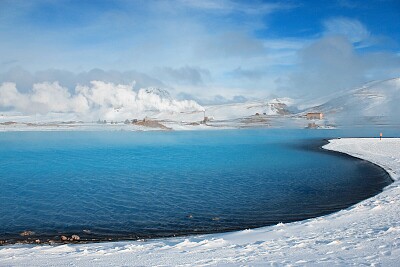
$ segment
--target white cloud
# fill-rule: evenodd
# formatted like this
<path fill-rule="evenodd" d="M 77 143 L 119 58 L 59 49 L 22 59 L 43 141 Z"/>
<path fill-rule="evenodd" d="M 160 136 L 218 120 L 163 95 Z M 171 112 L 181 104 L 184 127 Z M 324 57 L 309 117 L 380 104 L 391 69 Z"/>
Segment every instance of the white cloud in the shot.
<path fill-rule="evenodd" d="M 268 39 L 264 41 L 263 42 L 265 48 L 276 50 L 298 50 L 302 48 L 311 42 L 311 40 L 301 39 L 295 39 L 284 38 L 280 39 Z"/>
<path fill-rule="evenodd" d="M 32 14 L 39 15 L 38 2 L 27 4 L 23 1 L 10 10 L 12 0 L 5 4 L 7 16 L 2 18 L 2 41 L 0 45 L 0 82 L 14 81 L 19 92 L 25 94 L 31 91 L 34 84 L 58 81 L 61 87 L 67 87 L 71 96 L 75 95 L 76 84 L 91 87 L 90 81 L 95 80 L 116 84 L 129 84 L 136 80 L 136 88 L 154 86 L 168 89 L 173 93 L 185 92 L 201 99 L 213 99 L 217 94 L 229 99 L 238 95 L 263 98 L 272 93 L 280 94 L 278 90 L 285 81 L 290 81 L 286 88 L 293 86 L 290 92 L 316 92 L 318 88 L 347 88 L 372 77 L 381 78 L 398 73 L 397 59 L 390 54 L 373 54 L 357 48 L 378 44 L 375 36 L 358 19 L 341 17 L 332 18 L 323 22 L 323 31 L 310 36 L 306 32 L 298 32 L 296 38 L 282 37 L 285 31 L 279 32 L 271 28 L 279 17 L 269 16 L 273 13 L 295 8 L 292 1 L 280 2 L 223 0 L 219 1 L 169 0 L 163 1 L 121 1 L 113 8 L 105 10 L 82 5 L 76 21 L 71 19 L 76 13 L 73 8 L 56 14 L 48 13 L 49 19 L 41 21 L 26 21 Z M 63 21 L 60 26 L 47 24 L 54 19 Z M 376 50 L 383 51 L 387 41 L 380 41 L 379 45 Z M 52 1 L 51 5 L 57 10 L 60 3 Z M 14 68 L 18 64 L 29 70 Z M 342 1 L 345 5 L 352 1 Z M 367 60 L 368 55 L 375 60 Z M 44 7 L 49 3 L 44 1 Z"/>
<path fill-rule="evenodd" d="M 100 81 L 92 81 L 89 86 L 82 85 L 78 85 L 72 94 L 65 88 L 60 86 L 57 82 L 51 83 L 44 83 L 34 84 L 32 90 L 27 93 L 20 93 L 17 89 L 15 83 L 4 83 L 0 85 L 0 109 L 9 109 L 26 114 L 32 114 L 39 113 L 43 114 L 52 113 L 73 113 L 80 119 L 95 120 L 99 118 L 110 120 L 122 120 L 134 118 L 141 118 L 150 112 L 168 112 L 199 111 L 203 109 L 200 105 L 193 101 L 185 100 L 178 101 L 170 97 L 164 97 L 169 95 L 159 89 L 141 89 L 137 92 L 133 90 L 133 85 L 128 85 L 108 83 Z"/>
<path fill-rule="evenodd" d="M 88 111 L 89 107 L 87 102 L 85 98 L 80 95 L 71 95 L 67 88 L 62 87 L 56 82 L 52 83 L 46 83 L 34 84 L 32 91 L 28 96 L 30 103 L 35 104 L 30 109 L 31 111 L 33 107 L 35 111 L 44 112 L 72 112 L 83 113 Z"/>
<path fill-rule="evenodd" d="M 15 83 L 2 83 L 0 87 L 0 107 L 7 108 L 14 108 L 18 109 L 26 107 L 29 103 L 28 98 L 24 95 L 18 92 Z"/>
<path fill-rule="evenodd" d="M 34 84 L 48 82 L 52 83 L 57 82 L 62 86 L 68 88 L 70 92 L 73 92 L 77 84 L 90 85 L 90 82 L 94 80 L 118 84 L 128 84 L 135 82 L 135 88 L 154 87 L 166 87 L 164 83 L 157 79 L 141 72 L 133 71 L 121 71 L 111 70 L 93 69 L 89 71 L 74 73 L 73 72 L 59 69 L 50 69 L 33 72 L 28 71 L 20 67 L 10 68 L 7 72 L 0 73 L 0 83 L 5 82 L 12 82 L 16 84 L 20 92 L 27 92 L 32 89 Z"/>
<path fill-rule="evenodd" d="M 71 95 L 66 88 L 61 87 L 57 82 L 53 83 L 42 83 L 34 85 L 30 93 L 20 93 L 17 89 L 15 83 L 3 83 L 0 87 L 0 108 L 9 108 L 26 114 L 55 112 L 56 113 L 66 113 L 71 112 L 82 113 L 87 112 L 89 108 L 86 99 L 80 95 Z"/>
<path fill-rule="evenodd" d="M 344 36 L 335 35 L 337 36 L 326 36 L 314 42 L 298 52 L 300 62 L 296 67 L 297 70 L 288 75 L 288 79 L 282 83 L 285 83 L 284 89 L 288 94 L 311 98 L 320 97 L 338 91 L 350 89 L 363 83 L 369 80 L 392 78 L 399 75 L 395 71 L 400 69 L 400 57 L 390 53 L 376 53 L 370 52 L 358 53 L 352 43 Z"/>
<path fill-rule="evenodd" d="M 339 18 L 334 18 L 324 21 L 325 35 L 342 35 L 347 37 L 352 43 L 356 43 L 368 40 L 371 35 L 367 29 L 359 20 L 341 17 L 337 17 Z"/>
<path fill-rule="evenodd" d="M 265 54 L 266 50 L 262 41 L 251 36 L 243 32 L 224 32 L 226 33 L 219 34 L 209 37 L 204 41 L 202 43 L 196 44 L 196 48 L 195 53 L 203 56 L 211 60 L 231 58 L 241 58 L 250 59 Z"/>
<path fill-rule="evenodd" d="M 4 42 L 0 42 L 0 56 L 6 64 L 0 65 L 0 82 L 15 81 L 20 92 L 27 92 L 37 83 L 58 81 L 61 86 L 69 88 L 72 94 L 77 83 L 88 85 L 90 80 L 99 80 L 107 82 L 127 84 L 135 80 L 137 88 L 152 86 L 167 88 L 173 92 L 185 91 L 196 95 L 207 93 L 207 97 L 212 97 L 223 92 L 215 92 L 215 88 L 230 88 L 234 91 L 239 87 L 242 95 L 249 87 L 261 88 L 261 84 L 253 85 L 247 78 L 246 84 L 228 80 L 226 74 L 236 68 L 251 69 L 265 69 L 272 65 L 290 62 L 293 56 L 286 51 L 273 51 L 264 45 L 265 39 L 255 33 L 258 29 L 266 30 L 268 26 L 267 17 L 273 13 L 292 8 L 294 5 L 259 1 L 248 2 L 227 0 L 215 1 L 157 1 L 147 2 L 123 1 L 119 2 L 118 8 L 104 10 L 87 8 L 91 5 L 84 5 L 76 21 L 71 20 L 69 15 L 75 16 L 75 13 L 64 13 L 50 14 L 47 21 L 62 20 L 61 25 L 48 25 L 53 27 L 45 27 L 33 20 L 28 31 L 23 19 L 31 15 L 32 10 L 26 8 L 15 15 L 13 20 L 8 20 L 4 27 L 13 30 L 4 32 Z M 31 72 L 17 71 L 11 68 L 19 65 Z M 51 6 L 56 9 L 60 3 L 52 1 Z M 106 71 L 110 69 L 118 71 Z"/>
<path fill-rule="evenodd" d="M 210 80 L 210 71 L 206 69 L 198 67 L 192 67 L 187 65 L 179 68 L 167 67 L 157 68 L 156 71 L 157 75 L 160 79 L 164 81 L 171 82 L 174 84 L 178 83 L 179 84 L 199 85 L 203 85 L 205 80 Z"/>
<path fill-rule="evenodd" d="M 293 5 L 278 3 L 267 3 L 259 2 L 255 4 L 248 2 L 242 2 L 227 0 L 221 0 L 217 1 L 211 0 L 204 0 L 200 1 L 194 0 L 181 0 L 180 2 L 189 7 L 199 9 L 210 11 L 215 11 L 229 13 L 236 12 L 243 13 L 251 15 L 257 15 L 268 14 L 278 10 L 283 9 L 293 8 Z"/>

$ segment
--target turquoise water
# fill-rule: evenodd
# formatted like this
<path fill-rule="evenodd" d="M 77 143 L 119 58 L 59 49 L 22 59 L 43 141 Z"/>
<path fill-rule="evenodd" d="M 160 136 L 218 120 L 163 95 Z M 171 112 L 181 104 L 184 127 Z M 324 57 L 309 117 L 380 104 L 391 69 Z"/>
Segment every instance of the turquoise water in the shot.
<path fill-rule="evenodd" d="M 249 228 L 304 219 L 337 211 L 378 193 L 391 182 L 387 174 L 380 168 L 367 162 L 320 149 L 324 138 L 356 135 L 350 132 L 334 130 L 325 131 L 295 130 L 229 130 L 223 131 L 176 132 L 18 132 L 0 133 L 0 238 L 12 241 L 26 239 L 18 234 L 25 230 L 35 231 L 35 237 L 57 240 L 60 234 L 79 234 L 83 240 L 108 240 L 149 238 L 198 233 L 207 233 Z M 360 136 L 367 136 L 376 133 L 367 131 L 356 133 Z"/>

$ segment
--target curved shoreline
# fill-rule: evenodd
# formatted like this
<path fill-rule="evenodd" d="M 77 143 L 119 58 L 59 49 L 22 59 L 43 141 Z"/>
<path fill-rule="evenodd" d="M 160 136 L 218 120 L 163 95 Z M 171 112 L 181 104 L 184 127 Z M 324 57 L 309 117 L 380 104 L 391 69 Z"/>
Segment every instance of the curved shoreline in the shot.
<path fill-rule="evenodd" d="M 344 142 L 342 140 L 346 141 L 353 140 L 374 140 L 378 141 L 385 142 L 393 140 L 400 140 L 400 138 L 385 138 L 381 140 L 377 138 L 345 138 L 341 139 L 330 139 L 328 144 L 324 145 L 322 148 L 327 150 L 336 152 L 351 156 L 351 157 L 367 161 L 381 168 L 386 171 L 394 182 L 399 180 L 400 178 L 400 173 L 394 172 L 393 173 L 392 167 L 387 165 L 380 161 L 373 158 L 366 158 L 365 155 L 364 155 L 359 152 L 355 152 L 350 149 L 343 148 L 343 144 L 341 148 L 340 142 Z"/>
<path fill-rule="evenodd" d="M 290 219 L 282 221 L 276 220 L 272 223 L 265 223 L 252 226 L 246 226 L 246 225 L 231 229 L 227 228 L 217 229 L 213 231 L 205 231 L 201 232 L 197 231 L 176 233 L 172 233 L 167 235 L 151 236 L 140 235 L 136 236 L 116 236 L 108 235 L 104 236 L 87 234 L 84 231 L 82 237 L 81 232 L 68 232 L 58 231 L 58 233 L 51 235 L 39 235 L 31 231 L 24 231 L 19 236 L 0 240 L 0 246 L 23 245 L 29 244 L 38 245 L 54 245 L 77 244 L 86 244 L 110 242 L 122 242 L 141 241 L 145 240 L 149 242 L 156 240 L 180 237 L 180 238 L 204 235 L 208 235 L 230 233 L 244 230 L 245 229 L 256 229 L 266 227 L 270 227 L 282 222 L 286 224 L 290 223 L 303 221 L 328 215 L 350 207 L 381 192 L 387 186 L 388 180 L 393 181 L 390 175 L 380 166 L 365 160 L 340 152 L 324 149 L 323 147 L 330 142 L 326 139 L 321 139 L 308 139 L 298 144 L 292 145 L 298 149 L 315 153 L 329 154 L 332 156 L 359 161 L 367 162 L 369 166 L 363 166 L 361 174 L 372 173 L 372 177 L 379 181 L 379 187 L 375 188 L 373 192 L 357 197 L 357 194 L 352 198 L 333 208 L 319 211 L 313 214 L 301 215 L 295 219 Z M 371 165 L 376 168 L 380 170 L 373 169 Z M 74 235 L 77 239 L 70 237 Z"/>
<path fill-rule="evenodd" d="M 83 266 L 103 264 L 123 265 L 128 262 L 132 265 L 185 265 L 189 264 L 204 265 L 238 265 L 242 264 L 301 265 L 339 265 L 360 264 L 395 266 L 400 258 L 400 188 L 399 184 L 400 164 L 400 138 L 392 139 L 377 143 L 376 139 L 335 139 L 323 148 L 336 151 L 369 161 L 385 169 L 395 182 L 388 186 L 380 193 L 348 208 L 325 216 L 286 224 L 281 224 L 236 232 L 155 240 L 144 242 L 135 241 L 53 246 L 21 246 L 15 245 L 0 248 L 0 265 L 22 265 L 27 262 L 26 254 L 30 254 L 30 265 L 39 266 L 50 262 L 55 265 L 66 265 L 72 263 Z"/>
<path fill-rule="evenodd" d="M 386 173 L 391 180 L 393 182 L 397 181 L 385 168 L 378 164 L 368 160 L 356 155 L 349 154 L 345 152 L 343 152 L 328 148 L 330 146 L 326 147 L 328 144 L 329 146 L 329 141 L 334 140 L 336 139 L 331 139 L 324 145 L 320 147 L 328 152 L 331 152 L 340 154 L 344 156 L 353 158 L 358 160 L 367 162 L 379 168 Z M 382 191 L 383 191 L 385 187 L 384 187 Z M 338 140 L 340 140 L 339 138 Z M 390 186 L 389 184 L 388 186 Z"/>

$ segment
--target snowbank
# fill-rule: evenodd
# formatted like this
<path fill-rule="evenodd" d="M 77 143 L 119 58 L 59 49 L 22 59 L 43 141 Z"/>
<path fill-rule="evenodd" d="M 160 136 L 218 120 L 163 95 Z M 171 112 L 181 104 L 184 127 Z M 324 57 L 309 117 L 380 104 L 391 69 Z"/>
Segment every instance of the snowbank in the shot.
<path fill-rule="evenodd" d="M 236 232 L 146 241 L 104 243 L 50 246 L 16 245 L 1 247 L 0 252 L 0 265 L 33 266 L 63 266 L 67 265 L 82 266 L 107 266 L 138 265 L 142 266 L 223 265 L 290 265 L 294 266 L 313 265 L 342 265 L 397 266 L 400 258 L 400 138 L 392 139 L 341 139 L 333 140 L 324 148 L 349 154 L 375 163 L 385 168 L 396 181 L 385 189 L 381 194 L 334 214 L 298 222 Z"/>

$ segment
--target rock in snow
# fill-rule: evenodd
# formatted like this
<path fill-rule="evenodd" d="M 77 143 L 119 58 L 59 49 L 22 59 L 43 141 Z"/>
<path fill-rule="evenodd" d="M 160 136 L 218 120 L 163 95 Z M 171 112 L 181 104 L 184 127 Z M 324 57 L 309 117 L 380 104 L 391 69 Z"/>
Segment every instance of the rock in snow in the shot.
<path fill-rule="evenodd" d="M 30 236 L 36 234 L 32 231 L 29 231 L 27 230 L 22 232 L 21 231 L 20 236 Z"/>
<path fill-rule="evenodd" d="M 205 266 L 209 265 L 228 266 L 236 265 L 279 266 L 283 265 L 302 266 L 318 265 L 329 266 L 367 265 L 372 266 L 398 266 L 400 253 L 400 138 L 382 139 L 340 139 L 332 140 L 324 148 L 349 154 L 372 162 L 385 168 L 395 181 L 376 196 L 361 202 L 347 209 L 325 216 L 303 221 L 229 233 L 214 234 L 154 240 L 87 244 L 69 244 L 54 246 L 15 245 L 5 246 L 0 249 L 0 266 L 6 266 L 51 266 L 104 266 L 108 265 L 117 266 L 127 265 L 152 266 Z"/>
<path fill-rule="evenodd" d="M 79 241 L 80 239 L 81 238 L 77 235 L 72 235 L 70 239 L 72 241 Z"/>

